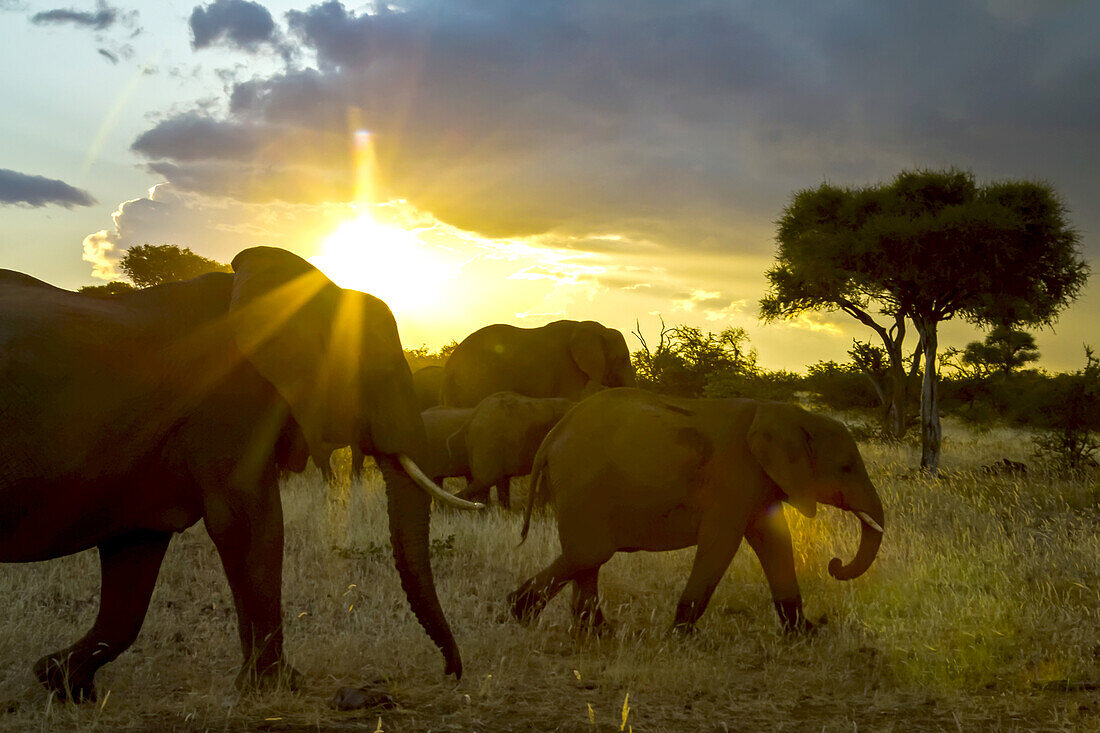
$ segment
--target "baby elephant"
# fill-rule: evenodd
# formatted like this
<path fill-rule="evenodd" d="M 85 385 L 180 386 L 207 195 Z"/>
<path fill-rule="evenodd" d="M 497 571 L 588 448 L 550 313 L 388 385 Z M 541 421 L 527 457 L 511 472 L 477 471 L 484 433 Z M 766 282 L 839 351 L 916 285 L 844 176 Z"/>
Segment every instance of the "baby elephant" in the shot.
<path fill-rule="evenodd" d="M 745 399 L 678 399 L 629 388 L 605 390 L 578 404 L 546 437 L 534 461 L 532 496 L 523 530 L 525 539 L 536 494 L 548 493 L 556 513 L 561 555 L 508 596 L 511 612 L 518 620 L 532 620 L 567 582 L 574 581 L 573 614 L 578 626 L 603 624 L 597 593 L 598 569 L 618 551 L 664 551 L 697 545 L 693 567 L 675 613 L 674 630 L 692 630 L 744 537 L 755 551 L 765 572 L 782 626 L 788 632 L 809 630 L 795 574 L 791 537 L 780 503 L 785 500 L 808 517 L 814 517 L 818 501 L 853 512 L 861 520 L 861 543 L 854 559 L 846 565 L 834 557 L 828 568 L 834 578 L 845 580 L 862 575 L 874 561 L 882 538 L 884 510 L 852 437 L 842 423 L 786 404 Z"/>
<path fill-rule="evenodd" d="M 544 437 L 575 403 L 565 398 L 531 398 L 508 392 L 499 392 L 484 398 L 475 408 L 457 408 L 439 407 L 425 410 L 422 415 L 427 433 L 430 456 L 428 473 L 436 478 L 465 476 L 469 481 L 467 487 L 459 493 L 460 497 L 473 501 L 487 502 L 491 488 L 496 485 L 499 502 L 507 509 L 510 505 L 509 478 L 530 473 L 534 457 Z"/>

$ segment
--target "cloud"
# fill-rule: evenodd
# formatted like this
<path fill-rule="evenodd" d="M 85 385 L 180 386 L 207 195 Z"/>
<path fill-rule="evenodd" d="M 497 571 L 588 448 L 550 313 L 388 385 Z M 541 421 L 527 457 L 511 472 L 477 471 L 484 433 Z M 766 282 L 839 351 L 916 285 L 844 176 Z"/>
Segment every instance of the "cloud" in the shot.
<path fill-rule="evenodd" d="M 58 205 L 70 209 L 75 206 L 90 206 L 97 202 L 87 191 L 76 188 L 60 180 L 22 173 L 7 169 L 0 169 L 0 205 L 22 205 L 32 207 L 41 207 L 49 205 Z"/>
<path fill-rule="evenodd" d="M 36 13 L 30 18 L 31 22 L 39 25 L 50 24 L 69 24 L 101 31 L 113 26 L 119 19 L 119 11 L 115 8 L 111 7 L 103 0 L 98 0 L 94 12 L 81 11 L 73 9 L 54 9 Z"/>
<path fill-rule="evenodd" d="M 107 59 L 110 63 L 114 64 L 118 63 L 119 59 L 117 55 L 103 48 L 98 48 L 97 51 L 100 55 Z"/>
<path fill-rule="evenodd" d="M 317 68 L 295 68 L 233 84 L 224 114 L 190 113 L 164 120 L 134 143 L 152 170 L 183 189 L 253 201 L 347 201 L 356 172 L 349 152 L 356 128 L 373 132 L 386 195 L 402 198 L 456 226 L 492 236 L 522 236 L 546 232 L 577 237 L 576 248 L 607 252 L 623 245 L 612 237 L 681 250 L 770 252 L 770 237 L 746 233 L 746 221 L 770 223 L 794 190 L 828 180 L 866 182 L 887 179 L 901 167 L 957 164 L 975 168 L 980 177 L 1015 175 L 1052 179 L 1070 190 L 1070 205 L 1099 197 L 1100 50 L 1087 30 L 1100 24 L 1100 6 L 1085 3 L 1033 4 L 1022 14 L 990 0 L 876 5 L 829 2 L 806 7 L 760 0 L 744 3 L 579 1 L 516 3 L 499 0 L 407 0 L 397 12 L 380 3 L 373 12 L 357 12 L 334 0 L 286 14 L 286 33 Z M 264 42 L 276 31 L 261 7 L 221 1 L 203 7 L 195 46 L 220 40 L 242 46 Z M 243 23 L 246 5 L 254 21 Z"/>
<path fill-rule="evenodd" d="M 192 46 L 195 50 L 206 48 L 219 43 L 254 53 L 264 44 L 280 48 L 281 38 L 270 12 L 261 4 L 247 0 L 216 0 L 204 6 L 196 6 L 192 11 L 189 22 L 192 35 Z"/>
<path fill-rule="evenodd" d="M 239 251 L 250 246 L 266 244 L 303 252 L 302 243 L 312 242 L 318 232 L 330 231 L 350 216 L 350 207 L 338 204 L 314 206 L 294 204 L 259 205 L 181 191 L 170 183 L 152 187 L 147 195 L 123 202 L 111 215 L 111 226 L 88 235 L 83 240 L 83 259 L 93 266 L 93 277 L 108 280 L 118 279 L 117 261 L 124 250 L 139 244 L 172 244 L 189 248 L 205 256 L 228 262 Z"/>
<path fill-rule="evenodd" d="M 734 300 L 719 291 L 709 291 L 696 288 L 684 297 L 671 297 L 672 312 L 682 311 L 700 314 L 709 322 L 727 322 L 736 317 L 744 317 L 752 311 L 755 306 L 750 306 L 745 299 Z"/>
<path fill-rule="evenodd" d="M 187 113 L 164 121 L 138 136 L 130 149 L 151 158 L 172 158 L 178 161 L 223 160 L 246 160 L 252 158 L 264 141 L 262 134 L 263 130 L 247 123 L 220 123 L 196 113 Z"/>

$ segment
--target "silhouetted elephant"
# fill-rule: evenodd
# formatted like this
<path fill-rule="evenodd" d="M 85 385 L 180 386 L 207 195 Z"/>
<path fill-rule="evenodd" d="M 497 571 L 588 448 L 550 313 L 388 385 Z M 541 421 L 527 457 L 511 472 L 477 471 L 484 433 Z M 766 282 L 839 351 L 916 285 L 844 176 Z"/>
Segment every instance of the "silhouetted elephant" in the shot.
<path fill-rule="evenodd" d="M 544 437 L 575 403 L 563 398 L 530 398 L 503 391 L 487 397 L 474 408 L 432 408 L 422 413 L 428 438 L 429 454 L 424 468 L 436 481 L 446 477 L 465 477 L 469 479 L 468 486 L 457 495 L 469 501 L 488 502 L 490 489 L 495 485 L 500 503 L 507 509 L 510 505 L 510 477 L 529 475 L 535 454 Z"/>
<path fill-rule="evenodd" d="M 60 697 L 95 699 L 94 673 L 130 646 L 140 629 L 170 536 L 202 519 L 219 552 L 234 597 L 244 661 L 237 683 L 245 687 L 294 673 L 283 657 L 281 602 L 283 527 L 277 477 L 280 469 L 302 471 L 311 445 L 355 445 L 377 458 L 386 481 L 392 545 L 401 581 L 416 617 L 446 657 L 446 672 L 461 675 L 460 654 L 437 598 L 428 555 L 429 497 L 413 481 L 446 498 L 414 465 L 426 455 L 426 436 L 393 316 L 385 303 L 372 296 L 339 288 L 306 261 L 284 250 L 258 246 L 233 258 L 234 274 L 216 273 L 105 299 L 86 298 L 13 271 L 0 272 L 0 562 L 40 561 L 98 547 L 102 580 L 100 611 L 90 631 L 72 646 L 46 656 L 34 666 L 38 679 Z"/>
<path fill-rule="evenodd" d="M 677 399 L 635 389 L 611 389 L 580 402 L 545 438 L 535 459 L 531 481 L 532 496 L 522 534 L 526 535 L 536 494 L 548 493 L 555 509 L 562 554 L 546 569 L 529 579 L 508 597 L 513 615 L 522 620 L 533 619 L 566 583 L 575 582 L 573 610 L 577 623 L 599 625 L 603 619 L 598 606 L 597 583 L 599 569 L 616 551 L 671 550 L 697 545 L 693 568 L 676 610 L 674 628 L 688 631 L 695 625 L 744 537 L 757 554 L 767 579 L 785 631 L 808 630 L 796 577 L 790 533 L 779 502 L 786 501 L 811 518 L 819 501 L 851 512 L 861 520 L 861 542 L 854 560 L 845 566 L 835 557 L 827 567 L 834 578 L 845 580 L 862 575 L 874 561 L 882 538 L 884 519 L 883 507 L 851 435 L 841 423 L 786 404 L 743 399 Z"/>
<path fill-rule="evenodd" d="M 444 366 L 430 365 L 417 370 L 413 372 L 413 382 L 419 404 L 422 411 L 441 404 L 441 392 L 444 374 Z"/>
<path fill-rule="evenodd" d="M 562 397 L 576 401 L 603 387 L 634 386 L 637 381 L 623 334 L 593 321 L 560 320 L 538 328 L 520 328 L 504 324 L 486 326 L 466 337 L 454 350 L 445 364 L 441 405 L 453 407 L 473 407 L 490 394 L 508 391 L 531 397 Z"/>

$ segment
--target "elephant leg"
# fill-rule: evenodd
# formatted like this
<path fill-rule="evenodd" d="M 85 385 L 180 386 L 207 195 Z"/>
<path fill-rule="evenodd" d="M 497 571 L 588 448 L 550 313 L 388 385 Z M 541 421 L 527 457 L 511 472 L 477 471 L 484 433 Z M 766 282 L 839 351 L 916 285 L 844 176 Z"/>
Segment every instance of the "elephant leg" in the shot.
<path fill-rule="evenodd" d="M 801 596 L 795 572 L 791 534 L 781 506 L 777 504 L 758 515 L 750 525 L 746 533 L 746 538 L 759 559 L 771 590 L 773 601 L 784 631 L 788 633 L 806 632 L 812 630 L 812 626 L 803 613 Z"/>
<path fill-rule="evenodd" d="M 138 634 L 144 620 L 161 563 L 171 538 L 171 532 L 137 531 L 99 545 L 101 572 L 101 600 L 96 620 L 90 631 L 72 646 L 43 657 L 34 666 L 35 675 L 41 683 L 61 700 L 71 699 L 77 702 L 96 700 L 94 677 L 99 668 L 111 661 L 132 645 Z"/>
<path fill-rule="evenodd" d="M 514 618 L 525 623 L 535 620 L 551 599 L 569 582 L 585 569 L 560 554 L 548 567 L 525 582 L 508 596 L 508 603 Z"/>
<path fill-rule="evenodd" d="M 598 591 L 598 576 L 600 565 L 577 572 L 574 577 L 572 608 L 574 623 L 577 628 L 583 630 L 590 629 L 598 631 L 605 626 L 605 619 L 599 606 Z"/>
<path fill-rule="evenodd" d="M 713 593 L 733 558 L 743 538 L 746 522 L 728 518 L 728 512 L 714 511 L 704 517 L 700 526 L 698 546 L 689 578 L 677 606 L 672 629 L 677 632 L 690 633 L 705 610 Z"/>
<path fill-rule="evenodd" d="M 281 585 L 283 550 L 283 521 L 277 486 L 273 480 L 259 492 L 213 491 L 206 496 L 204 518 L 207 529 L 219 553 L 235 602 L 240 640 L 244 662 L 236 682 L 239 689 L 277 683 L 284 673 L 293 687 L 297 674 L 283 660 L 283 630 L 281 614 Z"/>
<path fill-rule="evenodd" d="M 510 478 L 505 478 L 495 486 L 499 503 L 505 509 L 510 509 Z"/>

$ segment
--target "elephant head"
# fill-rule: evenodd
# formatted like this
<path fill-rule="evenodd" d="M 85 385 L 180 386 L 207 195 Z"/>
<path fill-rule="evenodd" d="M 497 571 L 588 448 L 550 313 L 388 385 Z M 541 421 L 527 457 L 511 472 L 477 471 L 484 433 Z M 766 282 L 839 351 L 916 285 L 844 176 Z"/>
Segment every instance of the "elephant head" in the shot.
<path fill-rule="evenodd" d="M 834 578 L 845 580 L 857 577 L 868 569 L 876 557 L 883 533 L 884 517 L 882 503 L 869 477 L 855 442 L 845 426 L 836 420 L 809 413 L 797 407 L 778 403 L 761 403 L 747 434 L 749 449 L 764 471 L 787 496 L 787 501 L 808 517 L 814 517 L 818 501 L 852 512 L 861 520 L 861 542 L 855 558 L 846 565 L 834 557 L 829 564 L 829 572 Z"/>
<path fill-rule="evenodd" d="M 229 311 L 230 323 L 239 350 L 287 401 L 310 447 L 352 445 L 376 457 L 386 480 L 392 545 L 403 588 L 420 623 L 445 655 L 448 673 L 462 674 L 458 649 L 436 596 L 428 552 L 429 498 L 413 486 L 413 480 L 442 500 L 449 496 L 424 477 L 415 464 L 427 456 L 427 442 L 409 367 L 405 361 L 394 317 L 384 302 L 361 292 L 339 288 L 307 261 L 282 249 L 256 247 L 240 252 L 231 263 L 235 272 Z"/>
<path fill-rule="evenodd" d="M 569 351 L 577 367 L 593 382 L 604 387 L 636 387 L 636 378 L 628 347 L 621 332 L 615 329 L 608 328 L 595 321 L 584 321 L 576 324 L 569 342 Z"/>

